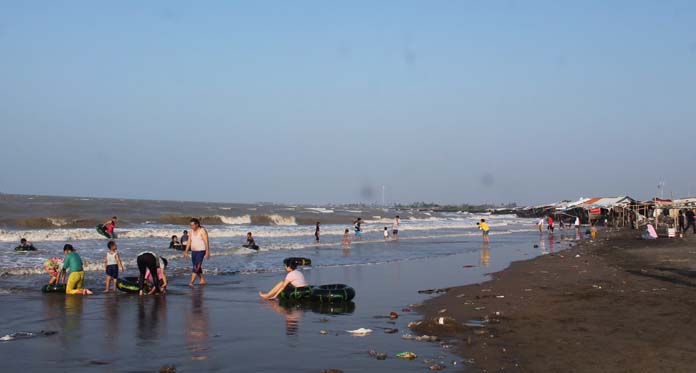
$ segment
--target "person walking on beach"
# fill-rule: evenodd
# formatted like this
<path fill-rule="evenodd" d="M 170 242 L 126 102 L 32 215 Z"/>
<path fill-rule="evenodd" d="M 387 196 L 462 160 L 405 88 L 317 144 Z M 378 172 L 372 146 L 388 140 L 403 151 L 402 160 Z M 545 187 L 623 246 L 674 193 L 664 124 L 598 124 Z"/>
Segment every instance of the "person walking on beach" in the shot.
<path fill-rule="evenodd" d="M 554 220 L 550 214 L 547 219 L 548 224 L 547 228 L 551 234 L 552 233 L 554 232 Z"/>
<path fill-rule="evenodd" d="M 540 235 L 542 232 L 543 234 L 543 230 L 545 223 L 543 216 L 542 218 L 540 218 L 537 224 Z"/>
<path fill-rule="evenodd" d="M 580 225 L 581 225 L 579 216 L 577 216 L 575 217 L 574 226 L 577 231 L 581 230 L 580 229 Z"/>
<path fill-rule="evenodd" d="M 479 224 L 478 222 L 477 224 L 479 228 L 483 233 L 483 240 L 484 244 L 489 242 L 489 234 L 490 228 L 488 224 L 489 223 L 486 223 L 485 219 L 481 219 Z"/>
<path fill-rule="evenodd" d="M 314 234 L 316 243 L 319 243 L 320 239 L 320 222 L 317 222 L 316 225 Z"/>
<path fill-rule="evenodd" d="M 686 220 L 686 225 L 684 229 L 684 233 L 686 233 L 690 226 L 692 229 L 694 234 L 696 234 L 696 228 L 695 219 L 696 213 L 695 215 L 694 210 L 689 209 L 685 212 Z"/>
<path fill-rule="evenodd" d="M 400 218 L 397 214 L 392 225 L 392 238 L 393 240 L 397 240 L 400 227 Z"/>
<path fill-rule="evenodd" d="M 83 262 L 79 255 L 74 250 L 73 246 L 70 244 L 65 244 L 63 251 L 65 255 L 63 262 L 63 266 L 62 273 L 69 271 L 66 287 L 66 294 L 71 295 L 90 295 L 94 293 L 88 289 L 83 289 L 84 275 Z"/>
<path fill-rule="evenodd" d="M 678 214 L 677 221 L 679 229 L 679 233 L 683 234 L 686 231 L 684 230 L 685 224 L 685 216 L 683 208 L 678 211 Z"/>
<path fill-rule="evenodd" d="M 108 293 L 110 288 L 110 284 L 113 280 L 113 291 L 116 291 L 119 268 L 123 271 L 124 269 L 121 259 L 117 251 L 117 246 L 115 241 L 110 240 L 107 245 L 108 251 L 104 261 L 106 277 L 106 284 L 104 292 Z"/>
<path fill-rule="evenodd" d="M 362 235 L 362 226 L 361 228 L 362 222 L 362 220 L 359 216 L 356 221 L 354 221 L 353 225 L 354 223 L 355 236 L 356 240 L 360 240 Z"/>
<path fill-rule="evenodd" d="M 192 218 L 190 221 L 190 226 L 192 230 L 191 234 L 186 246 L 184 254 L 184 258 L 188 258 L 188 252 L 191 251 L 191 257 L 193 268 L 189 287 L 193 287 L 197 276 L 199 279 L 199 285 L 205 285 L 206 283 L 203 273 L 202 264 L 204 259 L 208 259 L 210 256 L 209 241 L 207 230 L 200 225 L 200 221 L 196 218 Z"/>

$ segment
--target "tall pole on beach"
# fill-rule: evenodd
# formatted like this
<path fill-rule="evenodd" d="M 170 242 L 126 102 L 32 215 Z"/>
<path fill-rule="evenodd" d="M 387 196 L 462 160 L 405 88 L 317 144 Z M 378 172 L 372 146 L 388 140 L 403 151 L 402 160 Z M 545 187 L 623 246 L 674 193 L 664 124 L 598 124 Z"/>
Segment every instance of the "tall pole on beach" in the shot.
<path fill-rule="evenodd" d="M 385 185 L 382 185 L 382 205 L 385 206 Z"/>

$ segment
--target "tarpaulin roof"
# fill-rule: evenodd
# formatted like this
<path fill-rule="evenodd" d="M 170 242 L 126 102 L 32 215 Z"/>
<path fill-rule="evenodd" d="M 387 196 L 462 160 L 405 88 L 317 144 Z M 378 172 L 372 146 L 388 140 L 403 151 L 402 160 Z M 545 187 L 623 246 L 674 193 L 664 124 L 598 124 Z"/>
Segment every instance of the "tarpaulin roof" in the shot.
<path fill-rule="evenodd" d="M 627 196 L 620 196 L 616 197 L 598 197 L 587 199 L 573 207 L 592 208 L 611 208 L 617 206 L 621 206 L 626 205 L 634 201 L 633 199 Z"/>

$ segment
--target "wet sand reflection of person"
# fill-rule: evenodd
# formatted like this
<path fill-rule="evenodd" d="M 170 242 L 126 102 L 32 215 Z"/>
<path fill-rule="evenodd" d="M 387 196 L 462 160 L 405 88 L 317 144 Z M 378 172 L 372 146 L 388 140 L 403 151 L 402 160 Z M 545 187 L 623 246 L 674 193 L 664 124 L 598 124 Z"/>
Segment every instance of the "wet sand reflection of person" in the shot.
<path fill-rule="evenodd" d="M 304 315 L 304 310 L 298 305 L 284 307 L 279 304 L 279 302 L 265 302 L 268 306 L 272 308 L 277 313 L 285 318 L 285 328 L 287 336 L 296 336 L 298 333 L 300 321 Z"/>
<path fill-rule="evenodd" d="M 480 265 L 483 267 L 488 267 L 490 263 L 490 252 L 489 243 L 485 241 L 482 245 L 480 252 Z"/>
<path fill-rule="evenodd" d="M 105 316 L 104 321 L 105 325 L 103 329 L 105 338 L 107 352 L 111 353 L 115 345 L 113 342 L 118 339 L 120 329 L 119 324 L 120 315 L 119 314 L 119 298 L 114 293 L 114 296 L 106 296 L 104 299 L 104 304 L 103 308 Z"/>
<path fill-rule="evenodd" d="M 166 306 L 166 296 L 157 296 L 147 298 L 141 297 L 138 298 L 138 309 L 137 336 L 139 340 L 152 341 L 160 339 L 165 335 L 162 331 L 166 332 L 166 317 L 167 313 Z"/>
<path fill-rule="evenodd" d="M 204 306 L 204 295 L 205 289 L 201 287 L 194 290 L 191 297 L 191 307 L 190 311 L 186 316 L 186 335 L 188 348 L 191 353 L 191 360 L 207 360 L 209 349 L 209 315 L 208 311 Z"/>

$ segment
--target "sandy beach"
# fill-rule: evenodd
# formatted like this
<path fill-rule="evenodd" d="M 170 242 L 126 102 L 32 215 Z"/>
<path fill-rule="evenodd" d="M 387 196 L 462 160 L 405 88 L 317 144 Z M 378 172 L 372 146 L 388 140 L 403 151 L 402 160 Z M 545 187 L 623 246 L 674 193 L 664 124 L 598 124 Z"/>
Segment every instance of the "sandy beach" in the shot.
<path fill-rule="evenodd" d="M 509 268 L 493 274 L 491 281 L 451 289 L 445 294 L 428 301 L 418 310 L 425 315 L 425 320 L 413 329 L 420 334 L 436 335 L 461 341 L 453 351 L 469 360 L 473 371 L 570 372 L 690 372 L 696 363 L 696 349 L 692 344 L 696 327 L 693 317 L 696 274 L 692 269 L 696 264 L 696 238 L 690 235 L 683 239 L 638 240 L 638 231 L 619 231 L 610 233 L 601 232 L 596 242 L 585 241 L 567 250 L 512 264 Z M 444 317 L 444 325 L 439 324 L 439 317 Z"/>

